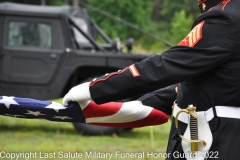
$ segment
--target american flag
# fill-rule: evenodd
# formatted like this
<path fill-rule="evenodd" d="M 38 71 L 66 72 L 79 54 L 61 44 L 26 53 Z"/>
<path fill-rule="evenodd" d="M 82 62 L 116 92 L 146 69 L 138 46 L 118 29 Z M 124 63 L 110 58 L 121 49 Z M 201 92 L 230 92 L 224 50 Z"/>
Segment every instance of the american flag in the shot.
<path fill-rule="evenodd" d="M 62 106 L 61 104 L 54 102 L 37 100 L 35 99 L 26 98 L 12 97 L 3 96 L 1 97 L 0 98 L 0 114 L 2 115 L 20 118 L 37 119 L 46 119 L 52 121 L 73 122 L 81 122 L 85 123 L 85 119 L 80 107 L 77 103 L 71 103 L 67 106 Z"/>
<path fill-rule="evenodd" d="M 107 103 L 100 105 L 96 104 L 92 101 L 86 102 L 85 104 L 83 103 L 72 102 L 65 106 L 55 102 L 37 100 L 35 99 L 15 97 L 0 96 L 0 115 L 9 116 L 18 118 L 37 119 L 43 119 L 52 121 L 65 122 L 76 122 L 107 126 L 118 127 L 132 128 L 136 127 L 140 127 L 152 125 L 158 125 L 167 122 L 168 116 L 164 113 L 160 111 L 150 107 L 144 105 L 139 101 L 123 102 L 113 102 Z"/>

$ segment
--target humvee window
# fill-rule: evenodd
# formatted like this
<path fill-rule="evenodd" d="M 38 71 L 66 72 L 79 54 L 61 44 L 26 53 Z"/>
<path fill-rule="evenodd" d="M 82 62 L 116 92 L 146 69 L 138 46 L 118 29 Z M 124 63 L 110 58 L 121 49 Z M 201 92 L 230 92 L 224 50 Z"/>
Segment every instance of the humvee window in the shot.
<path fill-rule="evenodd" d="M 72 27 L 74 34 L 74 36 L 76 40 L 79 44 L 84 43 L 88 43 L 88 44 L 90 43 L 88 39 L 81 34 L 83 33 L 80 33 L 73 25 Z M 89 35 L 88 28 L 88 26 L 85 20 L 80 18 L 72 17 L 72 18 L 76 24 L 80 27 L 82 31 Z"/>
<path fill-rule="evenodd" d="M 16 22 L 13 21 L 9 23 L 8 40 L 8 45 L 11 46 L 22 46 L 47 48 L 51 48 L 52 44 L 52 29 L 50 24 L 41 23 L 31 22 Z"/>
<path fill-rule="evenodd" d="M 90 43 L 89 40 L 84 37 L 76 28 L 72 26 L 73 32 L 74 32 L 74 36 L 76 40 L 79 44 L 84 43 Z"/>

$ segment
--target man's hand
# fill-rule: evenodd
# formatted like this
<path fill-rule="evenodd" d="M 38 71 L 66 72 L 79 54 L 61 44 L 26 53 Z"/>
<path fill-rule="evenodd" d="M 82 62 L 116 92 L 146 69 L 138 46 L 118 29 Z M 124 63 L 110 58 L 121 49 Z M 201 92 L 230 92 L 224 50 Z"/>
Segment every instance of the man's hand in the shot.
<path fill-rule="evenodd" d="M 86 82 L 86 83 L 81 84 L 74 87 L 65 95 L 62 102 L 65 107 L 70 101 L 79 102 L 91 100 L 91 94 L 90 96 L 89 86 L 90 82 Z"/>

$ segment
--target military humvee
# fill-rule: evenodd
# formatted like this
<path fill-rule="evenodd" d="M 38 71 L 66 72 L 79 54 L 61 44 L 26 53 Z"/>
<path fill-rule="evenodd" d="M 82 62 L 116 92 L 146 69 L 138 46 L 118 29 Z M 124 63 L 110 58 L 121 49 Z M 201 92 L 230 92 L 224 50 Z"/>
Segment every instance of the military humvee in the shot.
<path fill-rule="evenodd" d="M 111 40 L 100 28 L 89 15 L 86 10 L 67 6 L 55 7 L 57 6 L 46 6 L 28 5 L 5 2 L 0 4 L 0 63 L 0 95 L 24 97 L 46 100 L 58 98 L 66 94 L 70 88 L 82 82 L 89 81 L 95 77 L 107 73 L 112 72 L 125 67 L 137 61 L 144 59 L 146 55 L 140 54 L 124 53 L 123 48 L 118 38 Z M 74 125 L 77 130 L 84 134 L 110 134 L 120 132 L 125 129 L 118 128 L 104 127 L 75 123 Z M 128 39 L 126 44 L 129 53 L 132 46 L 132 39 Z M 103 43 L 98 43 L 96 39 L 102 39 Z"/>

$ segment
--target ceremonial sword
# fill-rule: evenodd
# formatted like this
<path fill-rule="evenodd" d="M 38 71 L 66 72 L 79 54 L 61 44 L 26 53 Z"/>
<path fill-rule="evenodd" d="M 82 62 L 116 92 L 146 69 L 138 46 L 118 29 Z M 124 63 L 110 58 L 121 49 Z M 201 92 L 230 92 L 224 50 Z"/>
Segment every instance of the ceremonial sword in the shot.
<path fill-rule="evenodd" d="M 199 144 L 202 143 L 205 147 L 206 143 L 204 140 L 199 140 L 198 137 L 198 123 L 197 119 L 198 117 L 196 111 L 196 107 L 195 107 L 192 105 L 187 105 L 189 106 L 185 109 L 180 110 L 176 115 L 175 122 L 176 129 L 179 136 L 182 140 L 187 142 L 191 143 L 191 152 L 193 153 L 197 151 L 199 151 Z M 178 128 L 178 117 L 180 113 L 181 113 L 184 112 L 188 114 L 190 114 L 189 124 L 190 130 L 190 135 L 191 139 L 188 139 L 182 136 L 182 135 Z"/>

